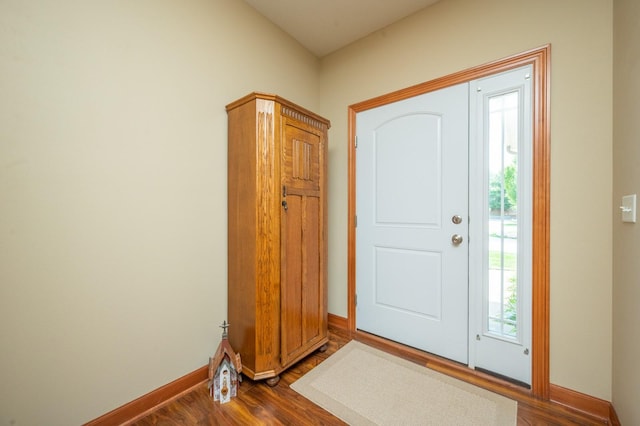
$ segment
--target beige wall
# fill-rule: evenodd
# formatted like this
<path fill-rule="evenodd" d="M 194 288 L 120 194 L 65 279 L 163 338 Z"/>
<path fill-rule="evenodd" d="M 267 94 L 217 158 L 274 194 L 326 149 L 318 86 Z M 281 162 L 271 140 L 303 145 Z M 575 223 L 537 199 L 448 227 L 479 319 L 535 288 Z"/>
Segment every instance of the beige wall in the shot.
<path fill-rule="evenodd" d="M 620 214 L 616 209 L 623 195 L 640 193 L 640 75 L 640 3 L 636 0 L 614 0 L 614 81 L 613 202 L 614 209 L 613 230 L 613 385 L 613 404 L 623 425 L 640 425 L 640 407 L 637 402 L 640 391 L 640 342 L 638 331 L 640 320 L 640 231 L 640 222 L 635 224 L 621 222 Z"/>
<path fill-rule="evenodd" d="M 551 319 L 550 379 L 553 383 L 607 400 L 611 399 L 612 283 L 611 238 L 612 133 L 612 0 L 544 0 L 532 2 L 516 2 L 508 0 L 443 0 L 429 8 L 322 59 L 320 113 L 332 119 L 333 126 L 330 141 L 330 208 L 329 311 L 346 317 L 347 287 L 347 108 L 350 104 L 547 44 L 552 44 L 551 145 Z"/>
<path fill-rule="evenodd" d="M 612 0 L 545 0 L 525 3 L 506 0 L 444 0 L 430 8 L 327 57 L 321 63 L 239 0 L 93 2 L 4 0 L 0 5 L 0 338 L 0 424 L 76 424 L 87 421 L 204 365 L 216 346 L 226 310 L 226 119 L 224 105 L 253 90 L 278 93 L 331 119 L 330 144 L 330 312 L 346 317 L 347 105 L 551 42 L 552 46 L 552 147 L 551 382 L 605 399 L 611 398 L 612 58 Z M 619 367 L 632 368 L 632 361 L 620 359 Z M 615 391 L 626 392 L 629 388 L 620 381 Z M 625 271 L 628 287 L 635 271 Z M 633 332 L 620 327 L 620 335 Z"/>
<path fill-rule="evenodd" d="M 0 4 L 0 294 L 0 425 L 73 425 L 92 419 L 206 364 L 220 340 L 220 325 L 226 316 L 226 104 L 254 90 L 277 93 L 311 109 L 318 108 L 318 60 L 239 0 L 221 0 L 88 2 L 3 0 Z"/>

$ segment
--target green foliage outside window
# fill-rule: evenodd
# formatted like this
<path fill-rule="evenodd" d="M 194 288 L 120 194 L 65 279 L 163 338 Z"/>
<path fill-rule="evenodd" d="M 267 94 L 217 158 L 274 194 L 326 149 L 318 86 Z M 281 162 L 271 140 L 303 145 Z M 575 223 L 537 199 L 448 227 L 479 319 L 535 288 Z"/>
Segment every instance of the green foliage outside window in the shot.
<path fill-rule="evenodd" d="M 489 206 L 492 211 L 502 211 L 502 203 L 504 203 L 504 211 L 507 212 L 513 209 L 517 208 L 517 170 L 515 162 L 514 163 L 504 168 L 503 173 L 493 176 L 490 182 L 489 193 Z"/>

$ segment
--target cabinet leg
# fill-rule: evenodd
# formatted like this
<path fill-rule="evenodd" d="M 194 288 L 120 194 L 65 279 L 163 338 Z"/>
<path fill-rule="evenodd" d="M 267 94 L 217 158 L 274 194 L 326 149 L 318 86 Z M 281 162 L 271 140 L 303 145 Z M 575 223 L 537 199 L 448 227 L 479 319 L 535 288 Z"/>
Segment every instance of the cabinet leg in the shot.
<path fill-rule="evenodd" d="M 280 379 L 280 377 L 278 374 L 277 376 L 266 379 L 265 381 L 268 386 L 273 387 L 277 385 Z"/>
<path fill-rule="evenodd" d="M 318 347 L 318 351 L 322 353 L 326 351 L 328 348 L 328 344 L 326 343 L 323 345 L 319 348 Z"/>

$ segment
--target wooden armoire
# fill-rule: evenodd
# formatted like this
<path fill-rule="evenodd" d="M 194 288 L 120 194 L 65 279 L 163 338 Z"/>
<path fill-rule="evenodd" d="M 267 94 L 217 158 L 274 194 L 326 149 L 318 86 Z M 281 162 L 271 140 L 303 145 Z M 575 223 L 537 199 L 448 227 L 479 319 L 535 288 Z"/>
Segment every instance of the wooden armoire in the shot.
<path fill-rule="evenodd" d="M 327 232 L 326 164 L 329 121 L 276 95 L 253 93 L 226 106 L 228 117 L 228 297 L 229 343 L 242 357 L 243 373 L 253 380 L 266 379 L 271 386 L 276 384 L 282 371 L 313 351 L 325 348 L 328 340 L 327 323 Z"/>

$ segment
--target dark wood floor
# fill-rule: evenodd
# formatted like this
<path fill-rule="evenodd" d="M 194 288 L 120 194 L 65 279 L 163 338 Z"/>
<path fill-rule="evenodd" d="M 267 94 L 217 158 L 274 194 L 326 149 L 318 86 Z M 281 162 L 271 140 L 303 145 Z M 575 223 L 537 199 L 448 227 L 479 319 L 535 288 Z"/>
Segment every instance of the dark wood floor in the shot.
<path fill-rule="evenodd" d="M 282 374 L 280 382 L 272 388 L 261 382 L 255 382 L 245 378 L 239 388 L 238 396 L 226 404 L 214 403 L 210 397 L 206 385 L 202 384 L 190 392 L 132 424 L 138 426 L 162 425 L 345 425 L 342 421 L 309 401 L 291 389 L 290 384 L 312 369 L 348 342 L 349 338 L 337 330 L 331 330 L 329 346 L 325 353 L 315 352 Z M 574 425 L 599 425 L 606 424 L 550 403 L 537 402 L 533 405 L 518 402 L 518 425 L 555 425 L 559 426 Z"/>

